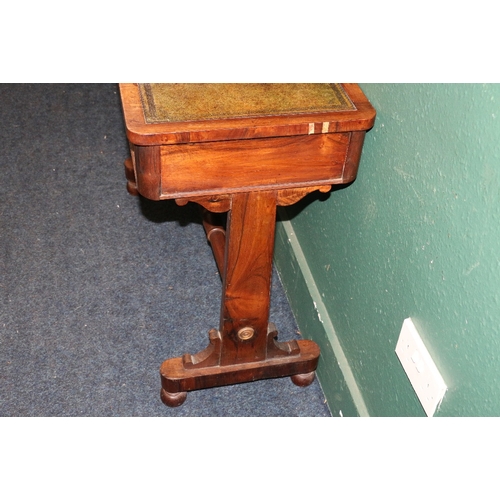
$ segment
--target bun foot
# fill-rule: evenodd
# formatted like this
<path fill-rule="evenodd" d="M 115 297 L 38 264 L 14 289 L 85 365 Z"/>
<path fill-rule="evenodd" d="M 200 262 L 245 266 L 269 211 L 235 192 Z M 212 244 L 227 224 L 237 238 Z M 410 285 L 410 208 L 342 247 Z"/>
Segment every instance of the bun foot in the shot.
<path fill-rule="evenodd" d="M 170 407 L 177 407 L 183 404 L 187 396 L 187 392 L 170 393 L 161 388 L 161 399 L 164 404 Z"/>
<path fill-rule="evenodd" d="M 298 374 L 291 376 L 291 379 L 294 384 L 300 387 L 304 387 L 308 386 L 314 381 L 315 377 L 315 371 L 313 371 L 308 373 L 302 374 Z"/>

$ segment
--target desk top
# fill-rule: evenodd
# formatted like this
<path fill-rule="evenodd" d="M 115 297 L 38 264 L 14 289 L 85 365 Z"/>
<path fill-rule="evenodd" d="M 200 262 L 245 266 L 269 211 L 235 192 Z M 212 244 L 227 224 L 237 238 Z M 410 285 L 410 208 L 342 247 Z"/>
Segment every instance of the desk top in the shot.
<path fill-rule="evenodd" d="M 119 84 L 128 138 L 135 145 L 149 145 L 172 144 L 317 134 L 366 130 L 373 126 L 375 111 L 357 85 L 353 84 Z"/>
<path fill-rule="evenodd" d="M 147 124 L 236 118 L 344 111 L 352 111 L 356 109 L 341 85 L 337 84 L 185 84 L 181 83 L 165 84 L 144 83 L 139 86 L 145 121 Z"/>

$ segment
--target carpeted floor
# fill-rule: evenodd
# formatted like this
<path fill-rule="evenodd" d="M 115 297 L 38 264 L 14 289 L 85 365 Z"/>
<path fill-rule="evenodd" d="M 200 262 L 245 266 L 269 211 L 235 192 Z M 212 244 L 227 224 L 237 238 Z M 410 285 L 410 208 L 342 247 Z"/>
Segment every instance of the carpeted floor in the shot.
<path fill-rule="evenodd" d="M 208 330 L 218 324 L 221 282 L 195 206 L 178 207 L 172 202 L 152 202 L 126 193 L 123 163 L 128 154 L 117 85 L 111 84 L 87 85 L 67 84 L 42 85 L 0 84 L 0 135 L 2 140 L 0 202 L 0 416 L 330 416 L 317 380 L 308 388 L 299 388 L 286 378 L 191 392 L 183 406 L 169 409 L 159 401 L 159 366 L 164 359 L 203 349 L 208 343 Z M 296 337 L 297 328 L 278 279 L 274 275 L 271 318 L 280 331 L 280 341 Z"/>

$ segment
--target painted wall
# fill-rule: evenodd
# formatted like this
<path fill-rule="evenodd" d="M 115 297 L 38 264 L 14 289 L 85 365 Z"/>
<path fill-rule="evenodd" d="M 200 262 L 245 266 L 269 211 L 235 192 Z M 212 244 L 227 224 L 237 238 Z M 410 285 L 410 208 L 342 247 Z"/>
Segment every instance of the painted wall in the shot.
<path fill-rule="evenodd" d="M 394 351 L 403 321 L 407 316 L 412 318 L 449 388 L 435 416 L 500 416 L 500 85 L 416 84 L 363 84 L 362 89 L 377 110 L 375 127 L 367 134 L 357 180 L 350 186 L 334 191 L 325 201 L 314 195 L 284 212 L 277 233 L 276 263 L 303 335 L 319 342 L 323 352 L 318 374 L 333 415 L 418 416 L 425 415 Z"/>

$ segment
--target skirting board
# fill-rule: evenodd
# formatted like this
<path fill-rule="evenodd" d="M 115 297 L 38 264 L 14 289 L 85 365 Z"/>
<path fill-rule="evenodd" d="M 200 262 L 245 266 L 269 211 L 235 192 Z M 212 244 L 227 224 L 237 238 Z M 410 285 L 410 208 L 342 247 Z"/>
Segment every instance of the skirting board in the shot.
<path fill-rule="evenodd" d="M 274 262 L 301 333 L 304 337 L 315 341 L 320 347 L 321 353 L 317 370 L 317 376 L 326 398 L 332 416 L 357 416 L 368 417 L 369 414 L 360 391 L 334 328 L 327 309 L 323 301 L 298 240 L 294 232 L 292 223 L 283 215 L 277 226 Z M 284 209 L 279 209 L 284 214 Z"/>

